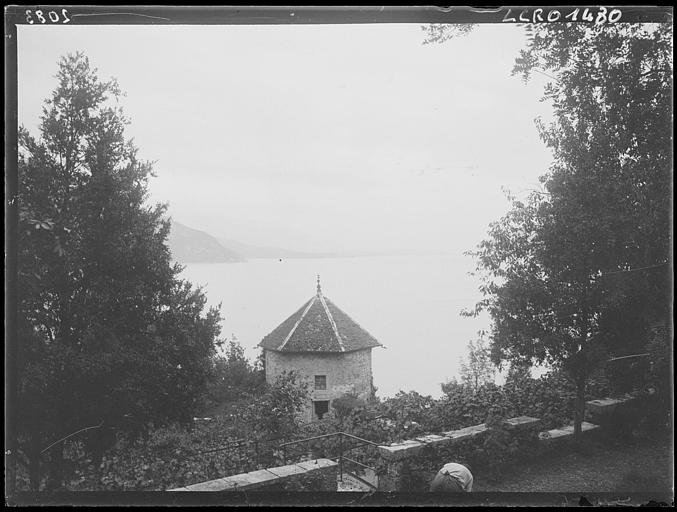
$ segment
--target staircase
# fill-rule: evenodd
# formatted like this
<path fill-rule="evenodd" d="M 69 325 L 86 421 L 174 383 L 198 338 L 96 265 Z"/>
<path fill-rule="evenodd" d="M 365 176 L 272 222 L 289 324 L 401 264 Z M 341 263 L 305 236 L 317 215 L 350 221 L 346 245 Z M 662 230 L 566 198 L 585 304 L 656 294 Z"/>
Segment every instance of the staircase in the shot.
<path fill-rule="evenodd" d="M 303 445 L 313 441 L 334 439 L 339 441 L 338 452 L 328 458 L 337 463 L 339 468 L 337 479 L 337 492 L 375 492 L 378 488 L 378 477 L 374 468 L 345 455 L 353 450 L 371 448 L 376 456 L 377 443 L 343 432 L 334 432 L 334 433 L 288 442 L 280 445 L 286 461 L 287 455 L 287 450 L 294 446 Z"/>

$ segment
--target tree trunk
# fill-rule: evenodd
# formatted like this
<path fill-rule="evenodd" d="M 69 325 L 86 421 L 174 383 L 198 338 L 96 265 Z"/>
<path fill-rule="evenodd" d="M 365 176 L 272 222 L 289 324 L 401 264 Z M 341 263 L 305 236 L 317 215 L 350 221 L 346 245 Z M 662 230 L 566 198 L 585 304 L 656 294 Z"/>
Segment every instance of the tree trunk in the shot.
<path fill-rule="evenodd" d="M 585 408 L 585 389 L 586 379 L 581 377 L 576 379 L 576 398 L 575 403 L 574 426 L 574 441 L 577 445 L 580 443 L 582 436 L 582 423 L 584 418 Z"/>

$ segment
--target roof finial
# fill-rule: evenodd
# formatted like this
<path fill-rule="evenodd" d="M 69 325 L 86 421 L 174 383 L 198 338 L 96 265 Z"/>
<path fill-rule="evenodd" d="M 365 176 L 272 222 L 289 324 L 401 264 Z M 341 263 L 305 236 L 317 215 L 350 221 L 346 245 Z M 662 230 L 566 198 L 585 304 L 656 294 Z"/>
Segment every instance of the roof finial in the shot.
<path fill-rule="evenodd" d="M 318 273 L 317 278 L 317 294 L 318 296 L 322 295 L 321 287 L 320 282 L 320 276 Z"/>

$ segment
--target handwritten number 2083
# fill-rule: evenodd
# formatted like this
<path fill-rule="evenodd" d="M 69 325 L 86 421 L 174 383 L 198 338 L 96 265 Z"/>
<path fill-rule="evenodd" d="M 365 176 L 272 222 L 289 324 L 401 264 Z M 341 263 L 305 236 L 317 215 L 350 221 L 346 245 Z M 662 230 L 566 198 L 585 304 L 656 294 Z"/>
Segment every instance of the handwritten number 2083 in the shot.
<path fill-rule="evenodd" d="M 25 13 L 26 17 L 26 21 L 30 24 L 34 24 L 36 20 L 42 24 L 47 23 L 47 19 L 44 14 L 42 10 L 38 10 L 34 11 L 30 10 L 26 10 Z M 61 21 L 63 24 L 68 23 L 72 20 L 68 17 L 68 13 L 66 9 L 61 9 L 61 15 L 63 18 L 63 20 L 60 19 L 58 12 L 52 10 L 47 13 L 48 18 L 51 23 L 57 23 Z"/>

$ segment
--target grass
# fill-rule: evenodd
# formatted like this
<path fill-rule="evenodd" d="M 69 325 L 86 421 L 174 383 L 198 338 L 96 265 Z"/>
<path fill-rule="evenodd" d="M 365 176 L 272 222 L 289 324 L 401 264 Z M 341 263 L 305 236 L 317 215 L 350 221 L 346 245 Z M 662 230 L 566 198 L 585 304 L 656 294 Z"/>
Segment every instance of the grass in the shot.
<path fill-rule="evenodd" d="M 598 441 L 585 443 L 579 449 L 561 448 L 538 459 L 518 464 L 494 481 L 483 480 L 481 474 L 475 475 L 473 491 L 482 492 L 602 492 L 625 493 L 652 492 L 673 492 L 673 446 L 671 437 L 662 436 L 658 438 L 637 439 L 624 444 Z"/>

